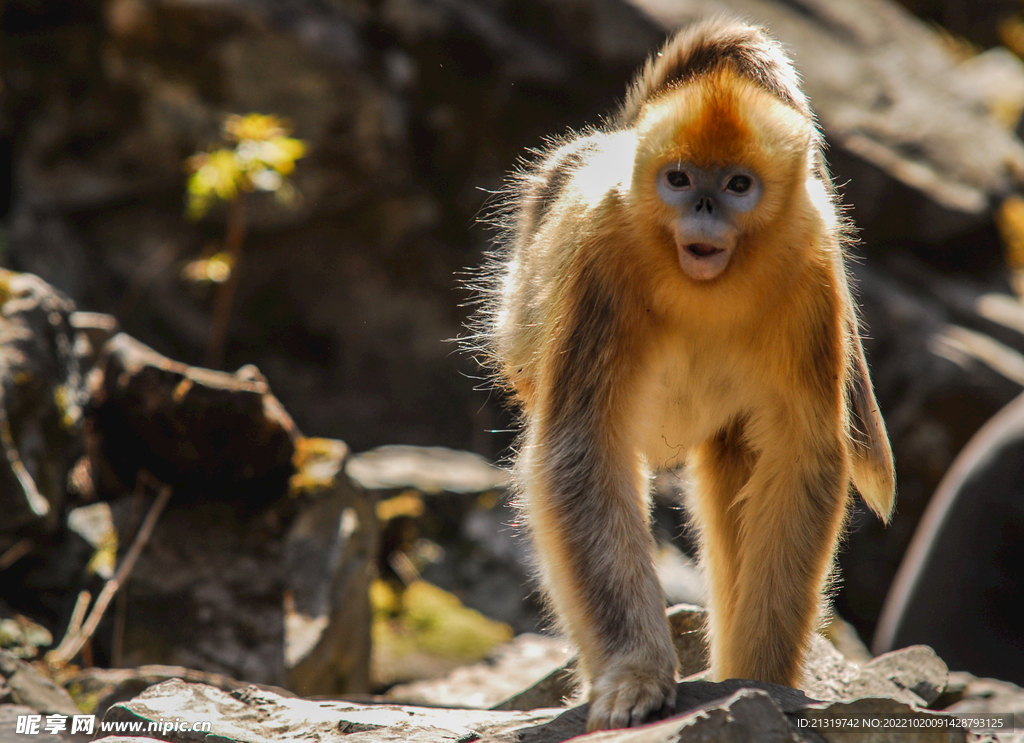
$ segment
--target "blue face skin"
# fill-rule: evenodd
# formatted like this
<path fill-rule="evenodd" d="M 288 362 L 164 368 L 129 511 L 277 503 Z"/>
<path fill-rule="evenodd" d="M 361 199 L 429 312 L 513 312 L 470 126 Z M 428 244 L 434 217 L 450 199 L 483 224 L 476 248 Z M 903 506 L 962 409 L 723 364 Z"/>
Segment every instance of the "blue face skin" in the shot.
<path fill-rule="evenodd" d="M 666 166 L 659 171 L 657 178 L 657 192 L 664 203 L 675 209 L 678 215 L 672 225 L 680 264 L 684 272 L 694 280 L 707 281 L 719 276 L 727 266 L 740 232 L 735 217 L 753 209 L 759 201 L 762 191 L 761 182 L 751 170 L 737 166 L 704 169 L 687 163 L 678 162 Z"/>

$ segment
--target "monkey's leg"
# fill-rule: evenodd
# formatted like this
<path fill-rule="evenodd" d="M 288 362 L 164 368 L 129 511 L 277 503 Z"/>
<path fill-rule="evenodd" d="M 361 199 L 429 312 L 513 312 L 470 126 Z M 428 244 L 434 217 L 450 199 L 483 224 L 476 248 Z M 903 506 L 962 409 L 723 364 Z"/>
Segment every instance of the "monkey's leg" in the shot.
<path fill-rule="evenodd" d="M 750 477 L 753 456 L 742 440 L 741 424 L 734 424 L 697 449 L 688 464 L 694 479 L 694 487 L 686 505 L 696 527 L 699 539 L 700 563 L 707 577 L 710 603 L 707 629 L 712 668 L 721 668 L 724 659 L 720 657 L 727 644 L 722 638 L 730 638 L 735 609 L 740 553 L 740 526 L 738 509 L 733 507 L 737 496 Z"/>
<path fill-rule="evenodd" d="M 733 618 L 724 635 L 716 638 L 714 675 L 719 678 L 743 677 L 793 686 L 799 685 L 805 652 L 820 611 L 823 587 L 832 567 L 833 554 L 845 516 L 849 485 L 847 463 L 841 440 L 823 441 L 786 444 L 762 453 L 740 498 L 741 520 L 739 560 Z"/>
<path fill-rule="evenodd" d="M 588 730 L 636 725 L 670 710 L 674 704 L 676 658 L 665 616 L 663 595 L 653 567 L 653 542 L 647 522 L 646 479 L 639 457 L 621 440 L 616 446 L 603 445 L 585 430 L 558 432 L 558 423 L 544 432 L 531 427 L 519 464 L 522 498 L 549 600 L 579 651 L 583 671 L 591 683 Z"/>

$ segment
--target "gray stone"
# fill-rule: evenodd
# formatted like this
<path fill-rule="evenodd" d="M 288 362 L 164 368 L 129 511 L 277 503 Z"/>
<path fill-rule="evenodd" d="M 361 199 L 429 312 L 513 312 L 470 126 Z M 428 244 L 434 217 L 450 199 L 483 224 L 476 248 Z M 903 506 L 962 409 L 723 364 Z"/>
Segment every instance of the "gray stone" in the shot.
<path fill-rule="evenodd" d="M 366 489 L 390 489 L 413 488 L 425 493 L 451 492 L 456 493 L 480 493 L 508 486 L 509 473 L 496 467 L 479 455 L 440 447 L 422 447 L 398 445 L 388 445 L 352 456 L 347 463 L 346 473 Z"/>
<path fill-rule="evenodd" d="M 922 699 L 925 705 L 929 705 L 936 700 L 945 689 L 948 681 L 948 669 L 943 660 L 938 657 L 932 648 L 922 645 L 915 645 L 879 656 L 863 667 L 864 675 L 871 674 L 887 679 L 900 688 L 907 689 Z"/>
<path fill-rule="evenodd" d="M 655 560 L 655 569 L 668 605 L 685 604 L 703 606 L 707 601 L 707 591 L 706 582 L 702 571 L 696 562 L 670 543 L 658 544 Z M 656 495 L 656 503 L 660 498 Z"/>
<path fill-rule="evenodd" d="M 31 526 L 51 532 L 59 528 L 66 496 L 65 481 L 71 465 L 70 452 L 73 439 L 81 429 L 84 388 L 81 361 L 75 352 L 75 333 L 68 320 L 75 307 L 70 299 L 36 276 L 0 269 L 0 555 L 24 535 L 23 530 Z"/>
<path fill-rule="evenodd" d="M 500 703 L 494 706 L 494 710 L 525 710 L 550 707 L 559 707 L 564 705 L 566 701 L 574 696 L 578 687 L 578 680 L 576 674 L 576 659 L 574 658 L 568 662 L 555 669 L 527 688 L 517 693 Z"/>
<path fill-rule="evenodd" d="M 43 676 L 30 665 L 19 660 L 5 651 L 0 651 L 0 673 L 6 680 L 7 685 L 10 689 L 12 702 L 31 708 L 35 713 L 69 715 L 81 714 L 67 692 Z"/>
<path fill-rule="evenodd" d="M 988 719 L 993 715 L 998 715 L 1003 728 L 996 733 L 996 739 L 1001 743 L 1024 743 L 1024 688 L 1008 682 L 985 678 L 977 678 L 965 673 L 954 674 L 958 685 L 962 685 L 958 692 L 959 698 L 946 707 L 945 711 L 955 714 Z"/>
<path fill-rule="evenodd" d="M 343 442 L 325 439 L 303 439 L 297 443 L 296 473 L 292 478 L 292 494 L 302 494 L 306 500 L 285 538 L 286 582 L 284 597 L 284 660 L 288 687 L 302 695 L 369 692 L 372 612 L 369 599 L 370 584 L 376 572 L 379 530 L 372 499 L 342 472 L 348 451 Z"/>
<path fill-rule="evenodd" d="M 12 704 L 0 704 L 0 743 L 44 743 L 66 743 L 66 739 L 56 734 L 48 733 L 40 724 L 40 733 L 31 736 L 17 732 L 17 720 L 19 716 L 39 715 L 40 711 L 27 706 Z"/>
<path fill-rule="evenodd" d="M 434 743 L 503 738 L 507 739 L 516 728 L 551 720 L 558 710 L 542 710 L 531 713 L 419 708 L 399 705 L 363 705 L 339 701 L 292 699 L 252 687 L 228 694 L 208 686 L 172 680 L 150 688 L 134 700 L 112 706 L 104 716 L 104 722 L 160 721 L 180 718 L 191 721 L 212 721 L 211 733 L 219 740 L 241 743 L 261 743 L 280 740 L 317 739 L 324 743 L 361 743 L 373 741 L 404 740 Z M 206 734 L 170 730 L 157 733 L 161 740 L 183 743 L 206 740 Z"/>
<path fill-rule="evenodd" d="M 926 706 L 936 699 L 945 688 L 948 672 L 945 665 L 929 647 L 915 646 L 881 656 L 862 666 L 848 662 L 825 638 L 815 635 L 807 658 L 802 685 L 808 696 L 824 701 L 844 701 L 867 696 L 887 697 L 913 706 Z"/>
<path fill-rule="evenodd" d="M 64 682 L 67 687 L 76 689 L 76 693 L 88 698 L 98 699 L 94 712 L 100 719 L 109 707 L 116 703 L 130 700 L 150 687 L 172 679 L 179 679 L 187 682 L 205 684 L 229 693 L 255 685 L 250 682 L 240 681 L 228 676 L 175 666 L 157 665 L 146 665 L 135 668 L 87 668 Z M 296 695 L 292 692 L 281 687 L 259 686 L 266 690 L 288 698 Z"/>
<path fill-rule="evenodd" d="M 523 710 L 547 707 L 561 706 L 561 699 L 554 690 L 529 700 L 524 695 L 543 679 L 551 677 L 552 672 L 565 666 L 570 650 L 568 643 L 562 639 L 526 633 L 496 648 L 485 661 L 456 669 L 438 678 L 395 686 L 388 690 L 387 698 L 399 703 L 465 707 L 505 710 Z M 515 705 L 504 703 L 509 697 L 518 700 Z M 563 696 L 571 692 L 570 686 Z"/>

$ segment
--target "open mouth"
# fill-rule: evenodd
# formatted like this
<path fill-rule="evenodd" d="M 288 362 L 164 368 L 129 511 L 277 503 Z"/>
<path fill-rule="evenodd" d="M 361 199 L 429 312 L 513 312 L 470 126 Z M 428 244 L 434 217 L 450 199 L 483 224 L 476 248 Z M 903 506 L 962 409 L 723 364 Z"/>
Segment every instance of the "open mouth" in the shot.
<path fill-rule="evenodd" d="M 685 246 L 686 251 L 699 258 L 705 258 L 721 252 L 723 250 L 707 243 L 692 243 Z"/>

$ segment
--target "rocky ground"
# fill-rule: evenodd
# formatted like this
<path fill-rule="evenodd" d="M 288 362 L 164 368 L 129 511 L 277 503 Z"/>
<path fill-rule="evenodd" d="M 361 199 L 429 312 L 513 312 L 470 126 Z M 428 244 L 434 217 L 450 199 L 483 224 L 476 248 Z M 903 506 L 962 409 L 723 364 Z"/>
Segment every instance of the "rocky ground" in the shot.
<path fill-rule="evenodd" d="M 462 668 L 437 679 L 393 688 L 388 697 L 358 702 L 327 698 L 305 699 L 284 691 L 175 669 L 122 671 L 98 709 L 109 730 L 130 731 L 133 724 L 171 724 L 145 734 L 114 734 L 96 738 L 111 743 L 208 740 L 179 724 L 208 721 L 214 739 L 250 743 L 287 739 L 366 741 L 520 741 L 524 743 L 556 743 L 585 734 L 586 705 L 575 704 L 565 646 L 555 639 L 524 635 L 499 649 L 487 662 Z M 950 672 L 929 647 L 914 646 L 858 664 L 845 659 L 827 640 L 816 636 L 805 670 L 802 690 L 739 680 L 717 683 L 701 680 L 703 642 L 700 630 L 703 610 L 684 604 L 668 610 L 683 673 L 699 669 L 679 685 L 675 715 L 639 729 L 593 733 L 579 740 L 660 743 L 695 741 L 960 741 L 965 740 L 1024 741 L 1024 690 L 1011 684 Z M 26 665 L 5 654 L 0 659 L 8 703 L 0 705 L 0 741 L 25 740 L 13 732 L 18 714 L 71 715 L 80 713 L 67 694 Z M 129 680 L 149 687 L 130 699 L 115 701 Z"/>

